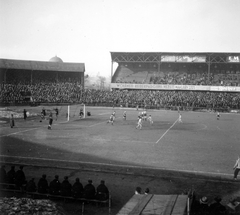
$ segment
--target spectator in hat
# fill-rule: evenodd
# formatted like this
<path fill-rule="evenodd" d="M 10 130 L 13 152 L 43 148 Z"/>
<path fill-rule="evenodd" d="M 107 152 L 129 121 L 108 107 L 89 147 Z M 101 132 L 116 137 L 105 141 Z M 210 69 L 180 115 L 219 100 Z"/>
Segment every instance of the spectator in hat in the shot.
<path fill-rule="evenodd" d="M 50 182 L 49 188 L 50 194 L 55 195 L 59 195 L 60 193 L 61 188 L 61 184 L 59 180 L 59 176 L 57 175 L 56 174 L 54 180 Z"/>
<path fill-rule="evenodd" d="M 18 171 L 16 172 L 15 179 L 15 183 L 18 188 L 21 188 L 22 186 L 27 184 L 26 177 L 25 178 L 25 173 L 23 171 L 23 166 L 20 166 Z"/>
<path fill-rule="evenodd" d="M 150 191 L 148 187 L 147 189 L 146 187 L 145 192 L 145 193 L 143 194 L 148 195 Z"/>
<path fill-rule="evenodd" d="M 220 199 L 222 198 L 218 196 L 214 198 L 214 201 L 216 201 L 209 206 L 209 210 L 211 215 L 217 215 L 224 214 L 226 211 L 226 207 L 221 204 L 222 199 Z"/>
<path fill-rule="evenodd" d="M 96 198 L 100 200 L 105 200 L 109 198 L 109 191 L 106 185 L 105 186 L 105 181 L 103 180 L 101 180 L 100 185 L 98 185 L 96 194 Z"/>
<path fill-rule="evenodd" d="M 72 187 L 72 193 L 73 197 L 78 198 L 82 197 L 83 193 L 83 187 L 82 183 L 81 183 L 79 178 L 76 178 L 75 182 Z"/>
<path fill-rule="evenodd" d="M 68 176 L 65 176 L 63 181 L 61 185 L 61 189 L 60 191 L 61 195 L 66 196 L 71 196 L 71 192 L 72 186 L 68 180 Z"/>
<path fill-rule="evenodd" d="M 204 196 L 200 198 L 199 201 L 194 202 L 193 208 L 194 212 L 194 214 L 199 215 L 208 215 L 209 213 L 208 198 L 205 196 Z"/>
<path fill-rule="evenodd" d="M 88 180 L 88 184 L 86 186 L 85 184 L 84 190 L 84 194 L 85 198 L 90 199 L 94 199 L 95 197 L 95 188 L 93 184 L 92 185 L 92 180 Z"/>
<path fill-rule="evenodd" d="M 7 173 L 7 177 L 8 183 L 13 184 L 15 183 L 15 178 L 16 174 L 15 170 L 15 166 L 11 166 L 11 168 Z"/>
<path fill-rule="evenodd" d="M 39 179 L 38 186 L 38 192 L 40 193 L 44 193 L 42 194 L 48 193 L 48 187 L 49 189 L 48 185 L 48 181 L 46 179 L 46 174 L 43 174 L 41 178 Z"/>
<path fill-rule="evenodd" d="M 7 174 L 5 169 L 5 165 L 2 165 L 0 169 L 0 183 L 7 183 Z"/>
<path fill-rule="evenodd" d="M 136 195 L 141 194 L 141 187 L 136 187 L 135 192 L 135 194 L 138 194 Z"/>

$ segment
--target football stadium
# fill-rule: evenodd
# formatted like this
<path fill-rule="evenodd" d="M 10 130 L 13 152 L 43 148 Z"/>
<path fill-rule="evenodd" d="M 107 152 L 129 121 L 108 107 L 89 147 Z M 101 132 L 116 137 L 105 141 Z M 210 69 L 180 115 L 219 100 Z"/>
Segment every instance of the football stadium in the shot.
<path fill-rule="evenodd" d="M 240 122 L 240 53 L 191 52 L 111 52 L 111 89 L 90 89 L 84 87 L 85 63 L 69 63 L 56 56 L 47 61 L 32 61 L 8 59 L 0 59 L 1 90 L 0 94 L 1 112 L 0 120 L 1 156 L 1 196 L 13 196 L 29 198 L 33 200 L 45 199 L 43 206 L 50 205 L 49 200 L 60 205 L 67 214 L 176 214 L 180 215 L 207 214 L 196 202 L 199 197 L 203 205 L 210 201 L 223 202 L 224 208 L 217 214 L 239 214 L 238 204 L 240 200 L 239 179 L 234 165 L 239 158 Z M 49 183 L 43 192 L 40 181 L 44 179 Z M 55 207 L 49 209 L 53 214 L 62 214 Z M 96 189 L 92 195 L 90 187 L 93 183 Z M 84 188 L 76 188 L 80 181 Z M 16 199 L 9 207 L 18 204 Z M 11 171 L 16 173 L 13 178 Z M 113 64 L 117 64 L 115 71 Z"/>

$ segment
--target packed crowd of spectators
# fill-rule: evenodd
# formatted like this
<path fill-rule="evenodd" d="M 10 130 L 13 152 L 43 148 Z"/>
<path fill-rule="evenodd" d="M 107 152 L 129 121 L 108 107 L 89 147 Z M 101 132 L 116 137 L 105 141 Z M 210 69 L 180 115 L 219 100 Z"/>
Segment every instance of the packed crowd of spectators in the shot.
<path fill-rule="evenodd" d="M 212 68 L 209 74 L 207 68 L 192 67 L 188 66 L 184 67 L 167 67 L 165 66 L 160 69 L 162 71 L 158 72 L 155 67 L 155 69 L 149 68 L 141 68 L 127 67 L 121 66 L 119 70 L 114 77 L 114 82 L 118 83 L 153 84 L 163 84 L 186 85 L 198 85 L 221 86 L 240 86 L 240 72 L 238 68 L 233 70 L 225 68 L 226 69 L 218 69 Z"/>
<path fill-rule="evenodd" d="M 240 109 L 240 93 L 220 92 L 210 92 L 188 91 L 140 90 L 113 90 L 111 91 L 107 90 L 83 89 L 78 81 L 74 82 L 44 83 L 40 83 L 33 85 L 21 85 L 1 84 L 0 101 L 4 103 L 11 103 L 16 102 L 23 103 L 24 99 L 23 92 L 30 92 L 32 102 L 41 103 L 72 103 L 79 102 L 91 105 L 91 104 L 104 103 L 106 104 L 125 105 L 131 106 L 142 105 L 150 107 L 165 107 L 180 106 L 202 108 L 221 108 Z"/>
<path fill-rule="evenodd" d="M 109 104 L 120 105 L 132 107 L 136 105 L 161 108 L 176 106 L 180 106 L 200 108 L 221 108 L 240 109 L 240 93 L 222 92 L 179 91 L 159 90 L 108 90 L 82 89 L 80 76 L 76 75 L 76 73 L 64 72 L 59 73 L 55 72 L 50 72 L 44 71 L 31 73 L 31 71 L 8 71 L 5 82 L 0 83 L 0 103 L 25 103 L 29 102 L 36 103 L 83 103 L 91 105 L 92 104 Z M 196 73 L 189 74 L 177 72 L 173 72 L 169 73 L 162 73 L 158 76 L 153 76 L 149 78 L 150 83 L 171 84 L 193 84 L 197 85 L 201 84 L 205 84 L 207 80 L 213 83 L 214 78 L 213 74 L 208 75 L 207 73 Z M 234 74 L 228 74 L 228 79 L 235 77 L 234 75 L 240 75 L 236 73 Z M 221 76 L 218 81 L 224 77 Z"/>
<path fill-rule="evenodd" d="M 152 84 L 164 84 L 185 85 L 201 85 L 220 86 L 240 86 L 240 74 L 238 73 L 215 73 L 199 72 L 193 73 L 195 72 L 189 73 L 168 72 L 164 73 L 160 74 L 162 75 L 152 75 L 150 78 L 149 83 Z"/>

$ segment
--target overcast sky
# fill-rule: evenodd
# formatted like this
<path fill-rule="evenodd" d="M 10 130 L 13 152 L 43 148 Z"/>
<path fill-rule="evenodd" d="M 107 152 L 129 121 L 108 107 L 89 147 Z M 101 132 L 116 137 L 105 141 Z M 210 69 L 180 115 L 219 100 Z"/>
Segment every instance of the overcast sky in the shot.
<path fill-rule="evenodd" d="M 240 0 L 0 0 L 0 58 L 13 59 L 47 61 L 52 57 L 56 55 L 61 58 L 65 62 L 72 62 L 85 63 L 86 73 L 92 76 L 98 75 L 105 76 L 110 76 L 111 72 L 111 61 L 110 52 L 187 52 L 240 52 Z"/>

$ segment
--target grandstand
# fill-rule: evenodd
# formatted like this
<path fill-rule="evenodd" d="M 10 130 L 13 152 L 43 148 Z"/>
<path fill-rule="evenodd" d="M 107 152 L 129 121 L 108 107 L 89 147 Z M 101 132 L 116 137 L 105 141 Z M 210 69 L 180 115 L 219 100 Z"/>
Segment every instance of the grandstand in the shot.
<path fill-rule="evenodd" d="M 47 61 L 28 61 L 22 60 L 4 59 L 0 59 L 0 80 L 1 88 L 0 103 L 17 103 L 40 102 L 66 102 L 73 101 L 75 97 L 70 94 L 64 96 L 68 99 L 63 99 L 66 89 L 74 89 L 75 91 L 84 88 L 84 77 L 85 67 L 84 63 L 64 63 L 61 58 L 56 56 Z"/>
<path fill-rule="evenodd" d="M 117 88 L 118 89 L 122 88 L 137 89 L 148 89 L 152 88 L 162 90 L 166 89 L 163 85 L 173 85 L 167 89 L 173 90 L 186 90 L 187 86 L 181 87 L 182 85 L 197 86 L 202 86 L 194 89 L 194 90 L 205 91 L 221 91 L 240 92 L 240 53 L 194 53 L 186 52 L 182 53 L 172 52 L 158 52 L 154 53 L 144 52 L 111 52 L 112 63 L 117 62 L 118 66 L 115 72 L 111 71 L 112 77 L 111 89 Z M 148 85 L 158 84 L 158 86 L 150 86 Z M 141 85 L 133 85 L 135 84 L 145 84 Z M 188 87 L 192 90 L 194 88 Z M 127 86 L 123 84 L 128 84 Z"/>

